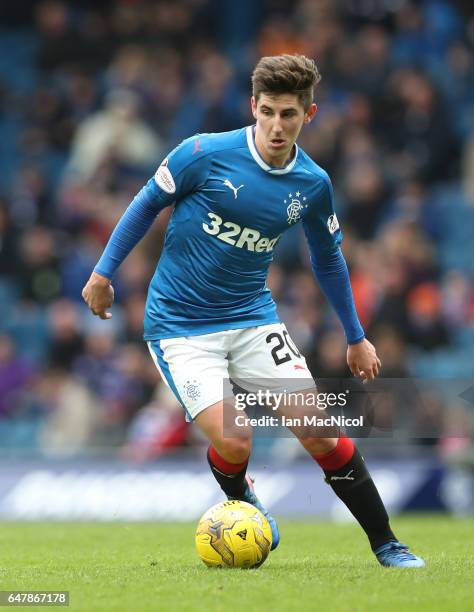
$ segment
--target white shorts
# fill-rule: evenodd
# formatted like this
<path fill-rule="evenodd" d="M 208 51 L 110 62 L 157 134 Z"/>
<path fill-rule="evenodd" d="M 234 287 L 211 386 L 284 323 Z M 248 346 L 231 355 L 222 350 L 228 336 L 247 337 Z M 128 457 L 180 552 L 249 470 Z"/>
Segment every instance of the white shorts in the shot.
<path fill-rule="evenodd" d="M 202 335 L 150 341 L 147 344 L 155 364 L 165 382 L 170 388 L 185 410 L 188 421 L 192 420 L 203 410 L 219 401 L 223 400 L 230 386 L 229 379 L 247 391 L 255 391 L 263 386 L 270 387 L 271 392 L 298 391 L 313 387 L 315 383 L 307 367 L 306 361 L 292 341 L 284 324 L 279 323 L 262 326 L 231 330 Z"/>

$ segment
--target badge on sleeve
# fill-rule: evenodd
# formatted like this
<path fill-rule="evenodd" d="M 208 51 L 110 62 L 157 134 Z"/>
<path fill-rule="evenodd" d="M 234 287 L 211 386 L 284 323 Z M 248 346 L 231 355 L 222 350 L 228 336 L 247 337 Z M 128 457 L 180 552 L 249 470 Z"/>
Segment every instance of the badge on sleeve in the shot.
<path fill-rule="evenodd" d="M 174 180 L 170 171 L 168 167 L 168 158 L 165 158 L 157 170 L 154 176 L 154 179 L 157 185 L 164 191 L 169 194 L 173 194 L 176 192 L 176 188 Z"/>
<path fill-rule="evenodd" d="M 333 214 L 328 217 L 327 224 L 330 233 L 333 234 L 339 229 L 339 223 L 336 214 Z"/>

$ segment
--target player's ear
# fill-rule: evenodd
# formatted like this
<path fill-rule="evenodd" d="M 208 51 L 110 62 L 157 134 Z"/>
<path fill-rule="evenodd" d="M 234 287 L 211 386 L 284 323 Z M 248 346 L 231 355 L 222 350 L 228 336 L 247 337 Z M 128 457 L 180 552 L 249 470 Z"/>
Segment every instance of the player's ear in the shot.
<path fill-rule="evenodd" d="M 252 96 L 251 99 L 251 106 L 252 114 L 255 119 L 257 119 L 257 104 L 256 100 L 254 96 Z"/>
<path fill-rule="evenodd" d="M 304 123 L 309 124 L 312 120 L 316 113 L 318 109 L 317 105 L 314 103 L 312 103 L 309 109 L 305 114 Z"/>

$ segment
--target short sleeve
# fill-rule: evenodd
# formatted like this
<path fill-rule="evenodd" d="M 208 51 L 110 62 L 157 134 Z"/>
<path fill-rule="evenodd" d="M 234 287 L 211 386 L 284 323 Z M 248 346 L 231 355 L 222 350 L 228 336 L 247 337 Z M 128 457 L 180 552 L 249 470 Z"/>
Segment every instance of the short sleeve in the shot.
<path fill-rule="evenodd" d="M 310 250 L 312 254 L 332 252 L 338 247 L 342 240 L 343 236 L 334 208 L 334 199 L 332 185 L 328 176 L 320 179 L 310 205 L 310 209 L 303 219 L 303 226 Z"/>
<path fill-rule="evenodd" d="M 147 185 L 152 189 L 153 196 L 159 208 L 163 208 L 183 198 L 204 184 L 209 173 L 212 156 L 208 135 L 196 135 L 180 143 L 162 162 Z"/>

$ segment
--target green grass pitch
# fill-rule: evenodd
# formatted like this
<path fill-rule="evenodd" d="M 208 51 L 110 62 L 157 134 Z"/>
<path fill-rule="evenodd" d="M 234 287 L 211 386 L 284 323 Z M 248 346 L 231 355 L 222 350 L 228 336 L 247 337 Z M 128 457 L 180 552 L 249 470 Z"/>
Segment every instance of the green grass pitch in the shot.
<path fill-rule="evenodd" d="M 190 611 L 273 611 L 312 610 L 347 611 L 389 610 L 444 611 L 472 609 L 474 598 L 474 519 L 454 519 L 430 516 L 399 517 L 392 522 L 396 533 L 427 560 L 427 568 L 419 570 L 397 570 L 381 568 L 375 561 L 357 525 L 344 525 L 321 522 L 280 521 L 282 543 L 261 568 L 254 570 L 231 570 L 207 569 L 198 558 L 194 549 L 194 524 L 92 524 L 62 523 L 58 524 L 0 523 L 0 562 L 1 590 L 70 590 L 70 608 L 56 608 L 91 612 Z"/>

